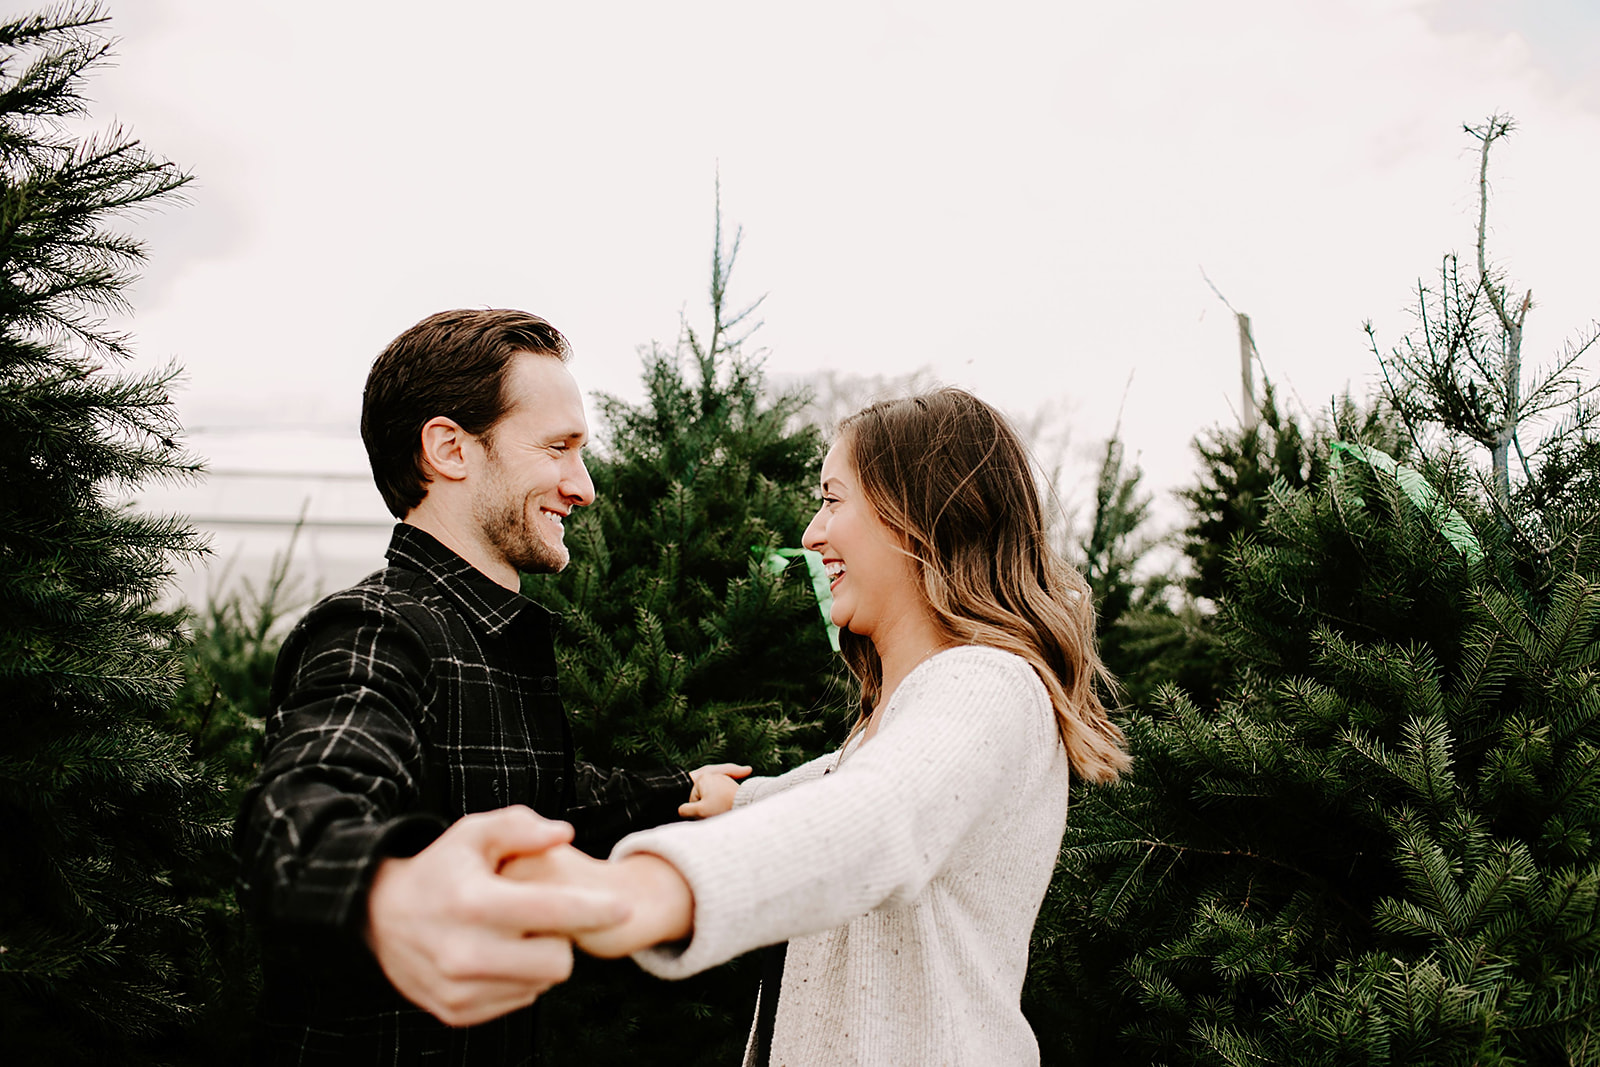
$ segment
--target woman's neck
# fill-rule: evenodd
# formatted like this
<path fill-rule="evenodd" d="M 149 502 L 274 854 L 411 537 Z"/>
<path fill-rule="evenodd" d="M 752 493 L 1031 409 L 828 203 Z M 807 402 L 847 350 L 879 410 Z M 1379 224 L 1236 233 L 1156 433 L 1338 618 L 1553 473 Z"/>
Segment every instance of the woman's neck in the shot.
<path fill-rule="evenodd" d="M 870 739 L 876 732 L 881 714 L 898 686 L 915 668 L 935 653 L 950 646 L 950 639 L 936 626 L 930 614 L 924 617 L 905 618 L 881 635 L 874 635 L 873 639 L 880 661 L 882 672 L 881 684 L 873 714 L 864 732 L 864 739 Z"/>

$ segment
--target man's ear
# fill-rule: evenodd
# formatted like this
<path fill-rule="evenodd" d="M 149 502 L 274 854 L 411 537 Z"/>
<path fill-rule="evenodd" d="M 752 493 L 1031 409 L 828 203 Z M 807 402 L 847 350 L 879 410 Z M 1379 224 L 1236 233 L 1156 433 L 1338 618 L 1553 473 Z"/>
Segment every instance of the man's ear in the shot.
<path fill-rule="evenodd" d="M 448 481 L 461 481 L 467 477 L 468 470 L 466 456 L 472 437 L 458 424 L 447 417 L 437 416 L 425 423 L 421 430 L 421 452 L 424 462 L 432 475 Z"/>

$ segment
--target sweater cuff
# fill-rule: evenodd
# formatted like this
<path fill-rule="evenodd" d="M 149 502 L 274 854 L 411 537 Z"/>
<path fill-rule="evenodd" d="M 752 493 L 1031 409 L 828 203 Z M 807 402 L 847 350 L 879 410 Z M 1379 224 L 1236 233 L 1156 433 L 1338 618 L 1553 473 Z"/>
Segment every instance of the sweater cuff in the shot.
<path fill-rule="evenodd" d="M 734 809 L 745 807 L 759 799 L 765 783 L 769 782 L 772 778 L 764 776 L 746 778 L 739 782 L 732 804 Z"/>

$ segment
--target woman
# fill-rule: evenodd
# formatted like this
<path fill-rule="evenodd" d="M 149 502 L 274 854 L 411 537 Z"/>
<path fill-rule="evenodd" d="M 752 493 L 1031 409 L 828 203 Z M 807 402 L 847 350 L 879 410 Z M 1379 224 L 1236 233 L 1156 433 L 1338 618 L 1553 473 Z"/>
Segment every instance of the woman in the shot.
<path fill-rule="evenodd" d="M 1052 873 L 1066 819 L 1069 769 L 1088 781 L 1111 781 L 1128 765 L 1120 737 L 1093 691 L 1105 674 L 1093 647 L 1093 612 L 1087 585 L 1048 548 L 1039 500 L 1025 450 L 1001 415 L 963 390 L 947 390 L 873 405 L 846 420 L 822 468 L 822 505 L 805 533 L 804 545 L 821 553 L 832 580 L 832 617 L 861 690 L 859 719 L 843 749 L 775 778 L 724 783 L 735 811 L 706 821 L 658 828 L 625 838 L 606 865 L 571 856 L 527 857 L 524 876 L 564 876 L 614 887 L 633 904 L 629 922 L 579 939 L 579 946 L 602 956 L 634 955 L 642 967 L 662 977 L 684 977 L 759 946 L 789 940 L 771 1046 L 771 1063 L 1025 1064 L 1038 1061 L 1037 1045 L 1019 1007 L 1031 929 Z M 729 798 L 705 797 L 700 810 L 721 810 Z"/>

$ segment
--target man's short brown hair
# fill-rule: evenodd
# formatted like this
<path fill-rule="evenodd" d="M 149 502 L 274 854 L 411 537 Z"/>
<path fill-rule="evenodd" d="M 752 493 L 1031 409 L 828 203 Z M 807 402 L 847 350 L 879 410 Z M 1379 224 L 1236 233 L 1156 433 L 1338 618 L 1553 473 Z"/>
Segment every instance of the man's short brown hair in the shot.
<path fill-rule="evenodd" d="M 397 337 L 374 361 L 364 389 L 361 430 L 376 484 L 390 513 L 401 519 L 426 496 L 429 477 L 422 458 L 420 430 L 432 417 L 448 417 L 473 435 L 487 435 L 506 412 L 505 381 L 512 358 L 519 353 L 533 353 L 567 360 L 571 349 L 563 335 L 544 319 L 515 309 L 450 310 L 429 316 Z"/>

